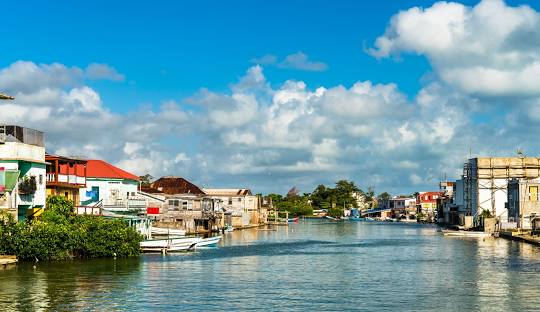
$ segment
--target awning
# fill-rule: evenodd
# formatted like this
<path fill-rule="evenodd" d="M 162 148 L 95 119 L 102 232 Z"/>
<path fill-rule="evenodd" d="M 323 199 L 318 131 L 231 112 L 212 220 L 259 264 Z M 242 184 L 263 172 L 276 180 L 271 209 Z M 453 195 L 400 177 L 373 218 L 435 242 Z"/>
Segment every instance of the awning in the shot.
<path fill-rule="evenodd" d="M 5 171 L 5 190 L 8 191 L 13 191 L 13 190 L 15 187 L 20 174 L 20 171 L 16 170 L 12 170 L 8 171 Z"/>

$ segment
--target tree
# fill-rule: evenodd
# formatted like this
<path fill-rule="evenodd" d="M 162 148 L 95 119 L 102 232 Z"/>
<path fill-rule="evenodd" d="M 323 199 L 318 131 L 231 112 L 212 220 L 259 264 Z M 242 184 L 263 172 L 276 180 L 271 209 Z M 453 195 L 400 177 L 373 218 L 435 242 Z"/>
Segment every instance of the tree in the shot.
<path fill-rule="evenodd" d="M 391 197 L 391 195 L 389 193 L 385 192 L 382 193 L 377 196 L 378 199 L 385 201 L 385 200 L 389 200 Z"/>
<path fill-rule="evenodd" d="M 139 177 L 141 182 L 141 186 L 144 187 L 149 187 L 151 183 L 151 182 L 154 178 L 153 176 L 149 174 L 145 174 L 145 175 Z"/>

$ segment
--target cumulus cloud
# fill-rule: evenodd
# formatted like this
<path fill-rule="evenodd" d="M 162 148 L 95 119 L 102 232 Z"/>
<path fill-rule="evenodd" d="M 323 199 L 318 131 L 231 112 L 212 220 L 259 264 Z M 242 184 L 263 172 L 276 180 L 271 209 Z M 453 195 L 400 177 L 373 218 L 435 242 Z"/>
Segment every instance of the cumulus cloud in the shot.
<path fill-rule="evenodd" d="M 125 75 L 121 74 L 114 68 L 106 64 L 92 63 L 87 66 L 85 71 L 87 79 L 98 80 L 102 80 L 121 81 L 125 80 Z"/>
<path fill-rule="evenodd" d="M 427 57 L 441 80 L 466 93 L 483 96 L 540 96 L 540 82 L 537 78 L 540 74 L 540 14 L 530 7 L 525 5 L 514 7 L 508 5 L 502 0 L 483 0 L 472 8 L 456 2 L 438 2 L 428 8 L 414 7 L 400 12 L 392 17 L 385 34 L 376 39 L 374 47 L 368 52 L 379 58 L 387 57 L 405 52 L 420 54 Z"/>
<path fill-rule="evenodd" d="M 311 71 L 316 72 L 325 71 L 328 69 L 328 65 L 322 62 L 318 61 L 314 61 L 310 60 L 308 55 L 300 51 L 295 53 L 288 55 L 282 60 L 280 61 L 278 57 L 272 54 L 268 54 L 258 58 L 251 59 L 252 63 L 260 65 L 272 65 L 276 66 L 280 68 L 307 71 Z"/>
<path fill-rule="evenodd" d="M 338 85 L 313 88 L 303 81 L 292 80 L 273 84 L 268 81 L 261 66 L 252 66 L 223 93 L 202 89 L 189 98 L 164 101 L 154 109 L 147 107 L 121 113 L 111 111 L 98 92 L 86 84 L 79 72 L 61 64 L 37 65 L 18 62 L 0 70 L 0 82 L 9 83 L 9 93 L 17 95 L 15 101 L 0 102 L 0 123 L 15 123 L 45 131 L 48 152 L 104 159 L 138 175 L 180 175 L 206 186 L 252 187 L 256 192 L 286 192 L 293 184 L 308 192 L 319 183 L 329 184 L 343 178 L 354 180 L 362 187 L 375 186 L 376 190 L 401 193 L 414 188 L 432 189 L 440 175 L 457 176 L 471 146 L 479 153 L 498 154 L 514 150 L 514 145 L 535 141 L 532 134 L 522 135 L 524 128 L 540 130 L 540 122 L 517 109 L 496 120 L 476 123 L 473 114 L 482 112 L 489 104 L 483 99 L 463 92 L 441 81 L 434 81 L 424 86 L 415 97 L 408 98 L 394 83 L 380 84 L 361 80 L 350 85 Z M 59 80 L 51 74 L 52 67 L 67 71 L 67 76 Z M 540 110 L 539 100 L 529 99 L 523 104 Z M 11 70 L 23 64 L 33 71 Z M 525 144 L 525 151 L 535 152 L 537 147 Z"/>

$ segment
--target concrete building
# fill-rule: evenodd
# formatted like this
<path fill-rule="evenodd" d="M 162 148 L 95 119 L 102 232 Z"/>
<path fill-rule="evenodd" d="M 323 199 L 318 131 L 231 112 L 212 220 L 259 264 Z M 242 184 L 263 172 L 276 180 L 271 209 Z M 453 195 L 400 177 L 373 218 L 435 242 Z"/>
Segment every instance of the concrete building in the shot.
<path fill-rule="evenodd" d="M 146 208 L 146 200 L 138 195 L 139 181 L 139 177 L 110 164 L 102 160 L 87 160 L 86 169 L 86 188 L 80 188 L 80 201 L 82 206 L 99 206 L 106 210 L 115 211 L 144 211 Z M 77 164 L 78 168 L 78 172 L 82 172 L 84 169 L 82 164 Z"/>
<path fill-rule="evenodd" d="M 417 198 L 417 212 L 422 213 L 425 217 L 427 221 L 436 221 L 437 215 L 437 200 L 444 194 L 439 191 L 434 192 L 432 191 L 430 192 L 420 192 Z"/>
<path fill-rule="evenodd" d="M 185 230 L 188 232 L 194 232 L 202 230 L 211 230 L 217 225 L 217 221 L 221 208 L 220 201 L 207 196 L 203 190 L 189 181 L 181 177 L 167 176 L 159 179 L 151 183 L 149 187 L 142 188 L 140 195 L 145 197 L 148 206 L 147 215 L 152 214 L 159 221 Z"/>
<path fill-rule="evenodd" d="M 540 203 L 539 196 L 540 180 L 539 178 L 533 179 L 520 179 L 514 178 L 509 181 L 508 186 L 508 198 L 507 196 L 508 204 L 507 203 L 508 211 L 508 222 L 510 223 L 515 222 L 517 228 L 524 229 L 532 229 L 532 220 L 540 216 Z"/>
<path fill-rule="evenodd" d="M 0 125 L 0 172 L 0 209 L 6 209 L 13 214 L 16 219 L 20 221 L 30 218 L 39 216 L 45 207 L 46 195 L 46 185 L 45 181 L 46 169 L 44 139 L 44 134 L 40 131 L 13 125 Z"/>
<path fill-rule="evenodd" d="M 499 220 L 501 228 L 512 227 L 506 207 L 508 199 L 507 189 L 509 180 L 514 178 L 519 179 L 535 179 L 540 177 L 540 158 L 534 157 L 480 157 L 470 159 L 464 164 L 463 175 L 463 188 L 464 192 L 463 197 L 465 214 L 469 216 L 477 217 L 485 210 L 489 211 L 491 215 L 495 217 Z"/>
<path fill-rule="evenodd" d="M 46 168 L 46 182 L 47 196 L 54 195 L 60 195 L 72 200 L 75 206 L 80 206 L 80 188 L 86 188 L 86 170 L 87 162 L 86 160 L 71 158 L 55 155 L 46 154 L 45 159 L 47 163 Z"/>
<path fill-rule="evenodd" d="M 208 197 L 218 200 L 222 202 L 222 208 L 225 214 L 225 225 L 230 225 L 234 227 L 242 227 L 266 222 L 266 216 L 261 211 L 261 200 L 259 197 L 252 194 L 251 190 L 247 189 L 227 189 L 205 188 L 204 191 Z"/>

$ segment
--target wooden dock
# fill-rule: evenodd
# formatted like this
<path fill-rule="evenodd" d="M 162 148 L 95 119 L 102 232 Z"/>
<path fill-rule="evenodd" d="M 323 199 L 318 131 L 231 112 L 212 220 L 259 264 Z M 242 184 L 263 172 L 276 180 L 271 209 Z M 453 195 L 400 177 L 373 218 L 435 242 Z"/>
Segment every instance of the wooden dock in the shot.
<path fill-rule="evenodd" d="M 4 269 L 9 266 L 11 265 L 15 265 L 18 261 L 18 259 L 13 255 L 0 255 L 0 267 Z"/>

